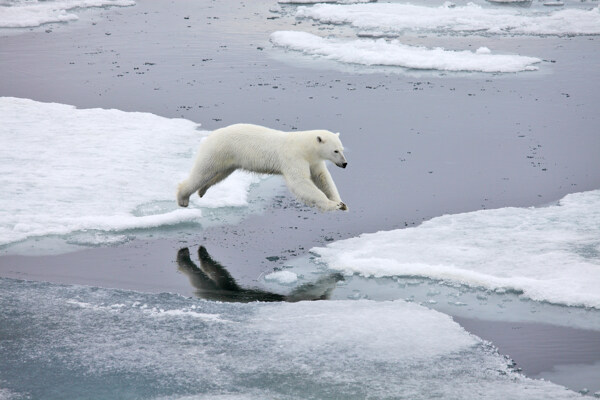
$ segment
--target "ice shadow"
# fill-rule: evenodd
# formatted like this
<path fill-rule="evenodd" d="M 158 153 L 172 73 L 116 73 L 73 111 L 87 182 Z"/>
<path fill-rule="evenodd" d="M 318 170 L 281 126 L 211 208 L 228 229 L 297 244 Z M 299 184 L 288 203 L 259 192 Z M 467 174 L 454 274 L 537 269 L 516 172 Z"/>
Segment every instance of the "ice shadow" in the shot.
<path fill-rule="evenodd" d="M 336 273 L 327 275 L 322 277 L 315 282 L 301 285 L 292 290 L 289 294 L 285 295 L 254 288 L 244 288 L 239 286 L 224 266 L 212 258 L 204 246 L 200 246 L 198 250 L 199 266 L 192 261 L 188 247 L 179 250 L 176 258 L 179 271 L 186 275 L 195 289 L 195 296 L 205 299 L 226 302 L 252 302 L 256 301 L 267 302 L 293 302 L 311 300 L 325 300 L 329 298 L 338 281 L 344 280 L 343 275 Z"/>

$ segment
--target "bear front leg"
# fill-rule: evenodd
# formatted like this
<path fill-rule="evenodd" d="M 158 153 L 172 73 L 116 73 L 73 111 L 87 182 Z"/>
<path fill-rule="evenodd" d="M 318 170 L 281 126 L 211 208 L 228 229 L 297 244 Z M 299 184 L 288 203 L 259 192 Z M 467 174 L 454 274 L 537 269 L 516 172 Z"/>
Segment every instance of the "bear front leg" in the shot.
<path fill-rule="evenodd" d="M 284 177 L 289 188 L 297 197 L 300 200 L 306 204 L 311 206 L 315 206 L 323 211 L 332 211 L 337 209 L 341 209 L 346 206 L 340 201 L 338 202 L 330 200 L 312 181 L 309 176 L 304 177 L 284 174 Z"/>
<path fill-rule="evenodd" d="M 324 162 L 322 162 L 316 166 L 311 169 L 311 179 L 314 183 L 329 199 L 338 203 L 338 209 L 345 211 L 348 211 L 348 208 L 345 203 L 343 203 L 341 199 L 336 186 Z"/>
<path fill-rule="evenodd" d="M 341 199 L 336 186 L 324 162 L 322 162 L 311 168 L 311 179 L 320 190 L 332 201 L 341 202 Z"/>

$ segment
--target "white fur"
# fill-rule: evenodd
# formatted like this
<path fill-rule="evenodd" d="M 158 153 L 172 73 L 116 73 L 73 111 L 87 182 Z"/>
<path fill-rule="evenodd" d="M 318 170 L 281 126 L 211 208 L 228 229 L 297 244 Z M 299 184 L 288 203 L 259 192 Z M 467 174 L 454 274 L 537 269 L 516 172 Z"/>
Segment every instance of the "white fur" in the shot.
<path fill-rule="evenodd" d="M 246 124 L 237 124 L 213 131 L 202 143 L 196 160 L 189 177 L 178 185 L 177 201 L 180 206 L 187 207 L 190 195 L 197 191 L 201 198 L 210 187 L 223 180 L 237 169 L 266 174 L 281 174 L 292 192 L 302 201 L 308 205 L 315 206 L 324 211 L 340 209 L 347 210 L 346 205 L 342 202 L 335 184 L 324 162 L 329 160 L 341 167 L 346 167 L 342 144 L 337 134 L 324 130 L 286 132 L 270 129 L 262 126 Z"/>

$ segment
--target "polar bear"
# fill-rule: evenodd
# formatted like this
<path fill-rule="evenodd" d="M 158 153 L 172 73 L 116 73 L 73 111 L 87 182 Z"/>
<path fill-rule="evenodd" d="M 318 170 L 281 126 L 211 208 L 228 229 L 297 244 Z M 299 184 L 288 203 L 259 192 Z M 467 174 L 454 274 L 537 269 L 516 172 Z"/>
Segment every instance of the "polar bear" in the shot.
<path fill-rule="evenodd" d="M 225 179 L 234 171 L 238 169 L 264 174 L 282 174 L 290 190 L 302 201 L 308 205 L 315 206 L 324 211 L 349 209 L 342 201 L 324 161 L 329 160 L 339 167 L 346 168 L 347 162 L 343 153 L 344 148 L 337 134 L 324 130 L 285 132 L 251 124 L 236 124 L 213 131 L 202 143 L 198 155 L 189 177 L 178 185 L 177 201 L 180 206 L 188 207 L 190 195 L 197 191 L 201 198 L 210 187 Z"/>

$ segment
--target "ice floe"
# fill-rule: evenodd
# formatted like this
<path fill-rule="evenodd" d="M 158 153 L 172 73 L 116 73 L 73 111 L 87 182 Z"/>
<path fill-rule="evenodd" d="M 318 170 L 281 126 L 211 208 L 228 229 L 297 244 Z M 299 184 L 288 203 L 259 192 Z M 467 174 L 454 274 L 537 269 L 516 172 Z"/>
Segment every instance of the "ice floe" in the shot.
<path fill-rule="evenodd" d="M 0 28 L 15 28 L 34 27 L 49 23 L 74 21 L 79 17 L 72 11 L 79 9 L 94 7 L 121 6 L 132 6 L 136 2 L 132 0 L 73 0 L 41 1 L 37 0 L 29 1 L 18 0 L 4 4 L 0 3 Z"/>
<path fill-rule="evenodd" d="M 331 398 L 466 399 L 576 399 L 578 394 L 550 382 L 526 378 L 513 370 L 508 360 L 497 353 L 491 345 L 468 333 L 447 315 L 408 302 L 330 301 L 290 303 L 224 303 L 190 299 L 170 294 L 158 295 L 127 291 L 20 281 L 0 278 L 0 326 L 5 340 L 0 341 L 0 378 L 4 393 L 23 397 L 53 399 L 76 398 L 92 392 L 96 398 L 148 399 L 165 398 L 259 398 L 282 399 Z"/>
<path fill-rule="evenodd" d="M 381 3 L 348 5 L 318 4 L 311 7 L 298 7 L 295 15 L 299 18 L 310 18 L 324 24 L 347 24 L 357 29 L 393 32 L 420 32 L 480 34 L 562 35 L 600 35 L 600 6 L 588 10 L 572 8 L 550 12 L 539 12 L 522 9 L 485 7 L 472 3 L 462 6 L 456 6 L 446 1 L 444 5 L 435 7 L 416 5 L 405 3 Z"/>
<path fill-rule="evenodd" d="M 428 221 L 417 227 L 362 235 L 358 237 L 331 243 L 326 248 L 313 248 L 331 268 L 365 276 L 416 276 L 449 281 L 492 290 L 512 290 L 534 300 L 567 305 L 600 308 L 600 198 L 600 190 L 567 195 L 556 205 L 539 208 L 505 208 L 442 216 Z"/>
<path fill-rule="evenodd" d="M 279 283 L 286 284 L 295 283 L 298 279 L 297 274 L 293 272 L 284 270 L 282 271 L 277 271 L 270 273 L 265 276 L 265 279 L 269 281 L 275 281 Z"/>
<path fill-rule="evenodd" d="M 511 4 L 521 4 L 530 3 L 533 1 L 531 0 L 486 0 L 492 3 Z"/>
<path fill-rule="evenodd" d="M 378 0 L 278 0 L 278 4 L 308 4 L 325 3 L 344 4 L 367 3 L 374 2 Z"/>
<path fill-rule="evenodd" d="M 368 39 L 344 40 L 323 38 L 306 32 L 292 31 L 278 31 L 271 34 L 270 40 L 274 45 L 340 62 L 366 65 L 393 66 L 415 69 L 450 71 L 503 72 L 513 72 L 537 70 L 536 64 L 542 61 L 538 58 L 515 55 L 492 54 L 488 48 L 481 48 L 476 51 L 453 51 L 440 48 L 429 48 L 418 46 L 405 45 L 396 40 L 389 42 L 383 39 L 374 40 Z"/>
<path fill-rule="evenodd" d="M 193 159 L 202 139 L 208 132 L 200 131 L 197 123 L 182 119 L 170 119 L 151 114 L 99 109 L 80 109 L 67 105 L 4 97 L 0 99 L 0 185 L 2 189 L 0 200 L 0 246 L 30 238 L 48 235 L 66 235 L 73 232 L 91 230 L 110 232 L 134 229 L 144 229 L 187 222 L 196 222 L 202 219 L 202 208 L 231 207 L 248 206 L 248 190 L 260 177 L 238 171 L 213 188 L 201 199 L 193 195 L 190 209 L 178 208 L 175 201 L 176 184 L 185 178 L 193 163 Z M 103 240 L 95 235 L 93 241 Z"/>

